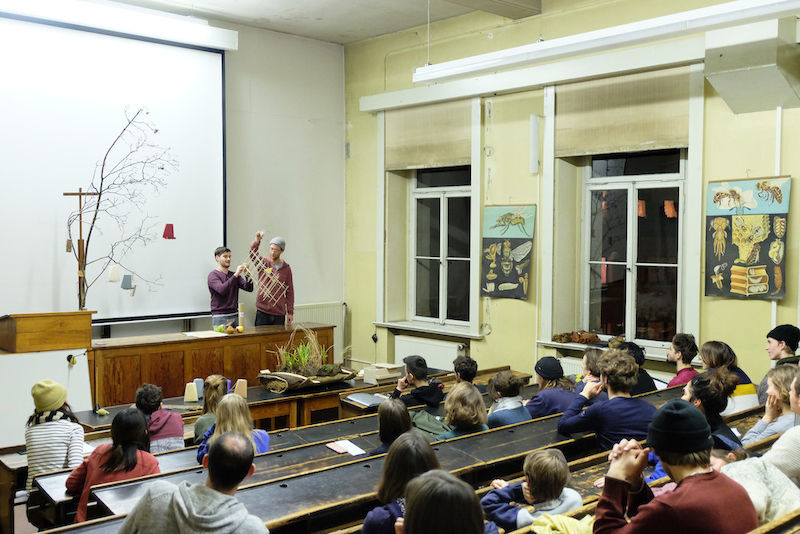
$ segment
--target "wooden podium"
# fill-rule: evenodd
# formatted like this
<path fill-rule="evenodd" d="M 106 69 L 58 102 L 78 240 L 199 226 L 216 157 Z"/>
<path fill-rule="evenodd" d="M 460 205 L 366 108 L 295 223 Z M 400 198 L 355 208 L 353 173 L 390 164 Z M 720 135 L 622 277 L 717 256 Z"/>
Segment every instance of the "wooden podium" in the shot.
<path fill-rule="evenodd" d="M 76 311 L 74 312 L 26 314 L 11 314 L 0 317 L 0 349 L 13 353 L 24 353 L 82 348 L 91 348 L 91 317 L 94 311 Z"/>

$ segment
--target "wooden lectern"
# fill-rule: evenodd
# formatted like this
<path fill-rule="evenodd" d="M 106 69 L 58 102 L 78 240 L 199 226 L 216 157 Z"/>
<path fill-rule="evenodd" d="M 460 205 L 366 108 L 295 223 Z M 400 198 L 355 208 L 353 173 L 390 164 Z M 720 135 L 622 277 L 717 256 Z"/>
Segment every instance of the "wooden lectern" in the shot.
<path fill-rule="evenodd" d="M 13 353 L 22 353 L 84 348 L 91 348 L 91 317 L 94 311 L 76 311 L 74 312 L 23 314 L 11 314 L 0 317 L 0 349 Z"/>

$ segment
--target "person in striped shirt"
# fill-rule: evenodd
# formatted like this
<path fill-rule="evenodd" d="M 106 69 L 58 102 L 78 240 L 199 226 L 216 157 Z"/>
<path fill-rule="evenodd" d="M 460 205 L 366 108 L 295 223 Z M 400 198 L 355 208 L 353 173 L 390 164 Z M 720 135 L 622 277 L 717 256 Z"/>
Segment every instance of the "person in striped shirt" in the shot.
<path fill-rule="evenodd" d="M 33 478 L 41 473 L 79 466 L 83 459 L 84 432 L 66 400 L 67 392 L 64 386 L 52 380 L 46 379 L 34 384 L 31 391 L 36 411 L 28 418 L 25 436 L 28 464 L 28 474 L 26 490 L 31 491 Z"/>

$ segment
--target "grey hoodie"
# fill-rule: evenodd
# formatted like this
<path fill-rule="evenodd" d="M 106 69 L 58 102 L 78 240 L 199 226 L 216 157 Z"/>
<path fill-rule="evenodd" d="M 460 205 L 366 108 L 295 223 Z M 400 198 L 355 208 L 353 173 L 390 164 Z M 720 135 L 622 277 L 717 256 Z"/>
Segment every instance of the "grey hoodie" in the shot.
<path fill-rule="evenodd" d="M 119 533 L 144 533 L 175 534 L 213 532 L 220 534 L 234 533 L 251 534 L 259 534 L 268 533 L 265 523 L 255 516 L 249 514 L 246 508 L 235 497 L 227 495 L 201 484 L 191 485 L 184 481 L 177 486 L 164 481 L 155 481 L 148 488 L 145 494 L 128 516 Z"/>

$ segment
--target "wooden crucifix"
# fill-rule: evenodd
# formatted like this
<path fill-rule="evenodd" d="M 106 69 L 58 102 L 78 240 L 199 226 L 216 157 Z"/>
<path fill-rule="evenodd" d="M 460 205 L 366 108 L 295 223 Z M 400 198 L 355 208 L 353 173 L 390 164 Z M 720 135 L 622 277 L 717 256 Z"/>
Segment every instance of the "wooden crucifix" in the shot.
<path fill-rule="evenodd" d="M 78 259 L 78 286 L 79 306 L 80 310 L 85 308 L 85 269 L 86 265 L 85 248 L 82 232 L 82 200 L 84 196 L 98 196 L 99 192 L 85 192 L 79 187 L 79 192 L 64 192 L 62 196 L 77 196 L 79 203 L 79 235 L 77 255 Z"/>

